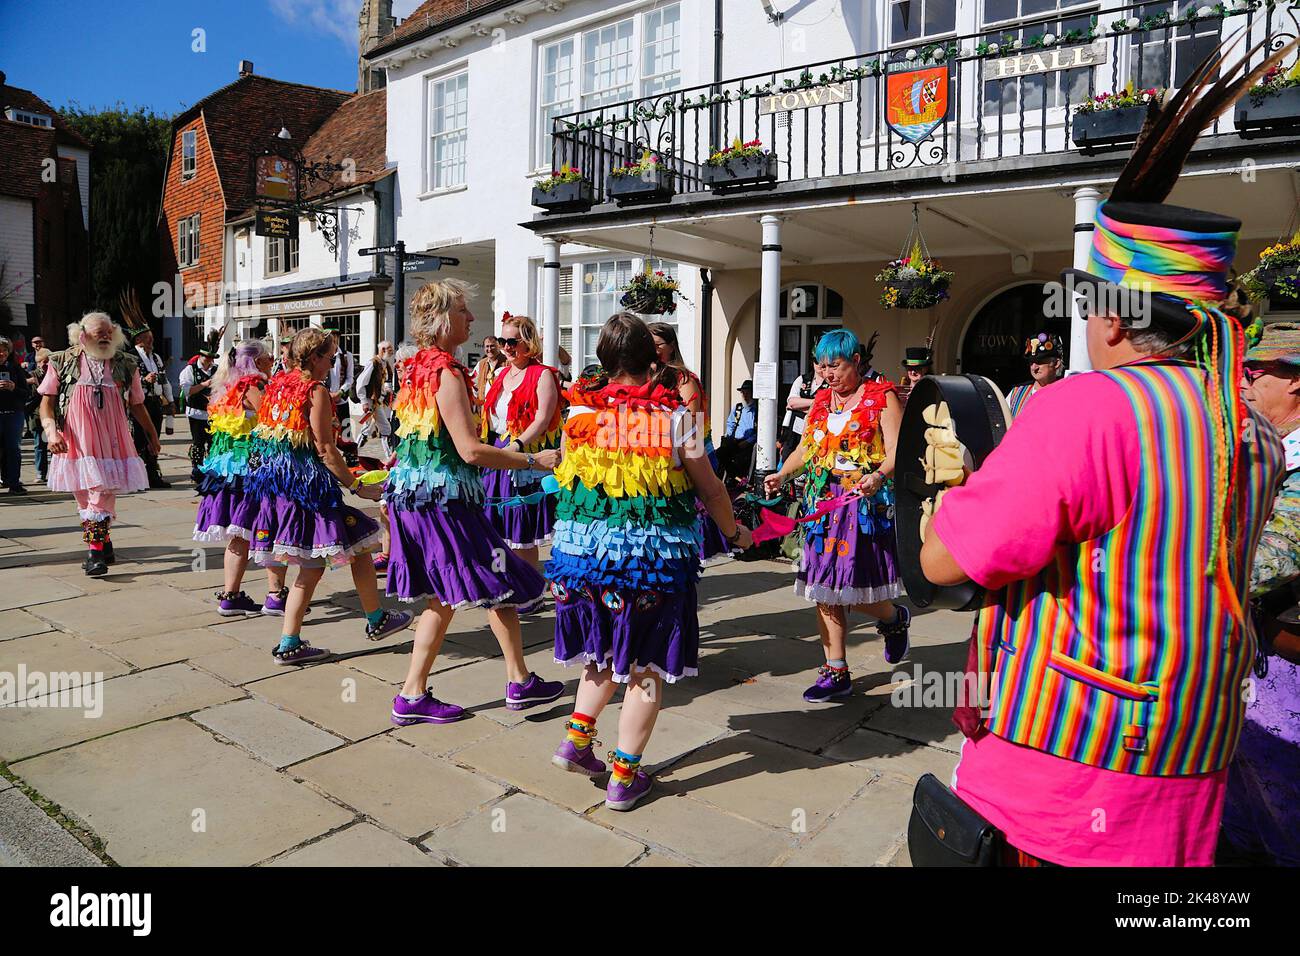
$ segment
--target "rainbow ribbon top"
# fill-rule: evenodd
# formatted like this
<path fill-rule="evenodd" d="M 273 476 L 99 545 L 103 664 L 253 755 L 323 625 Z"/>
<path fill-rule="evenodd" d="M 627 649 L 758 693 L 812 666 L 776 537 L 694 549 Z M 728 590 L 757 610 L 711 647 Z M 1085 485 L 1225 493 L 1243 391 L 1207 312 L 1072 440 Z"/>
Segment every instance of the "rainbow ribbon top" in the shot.
<path fill-rule="evenodd" d="M 405 382 L 395 398 L 393 411 L 399 423 L 396 433 L 399 439 L 395 463 L 390 469 L 384 496 L 391 506 L 400 510 L 414 510 L 421 507 L 440 507 L 452 498 L 476 504 L 484 500 L 483 486 L 479 471 L 461 458 L 438 411 L 437 395 L 443 373 L 449 371 L 465 384 L 467 397 L 472 408 L 473 398 L 469 383 L 469 372 L 448 352 L 435 348 L 421 350 L 407 365 Z"/>
<path fill-rule="evenodd" d="M 513 440 L 524 434 L 534 423 L 539 409 L 538 384 L 544 374 L 550 374 L 556 387 L 557 394 L 561 394 L 556 370 L 535 361 L 526 368 L 523 377 L 507 402 L 506 437 Z M 527 454 L 559 446 L 563 421 L 562 402 L 558 401 L 546 430 L 521 450 Z M 507 365 L 495 378 L 486 394 L 482 409 L 481 437 L 485 442 L 490 434 L 491 418 L 504 387 L 505 378 L 511 367 Z"/>
<path fill-rule="evenodd" d="M 1123 222 L 1107 215 L 1104 202 L 1098 209 L 1088 272 L 1125 288 L 1199 301 L 1218 302 L 1227 295 L 1226 274 L 1236 255 L 1237 231 L 1205 232 Z"/>
<path fill-rule="evenodd" d="M 228 480 L 247 474 L 252 435 L 258 416 L 246 407 L 245 400 L 250 389 L 262 387 L 267 378 L 259 373 L 242 377 L 230 384 L 209 406 L 209 429 L 213 439 L 200 470 L 206 474 Z"/>
<path fill-rule="evenodd" d="M 621 589 L 662 593 L 682 591 L 698 577 L 700 540 L 694 487 L 681 463 L 673 436 L 689 414 L 674 391 L 658 386 L 606 385 L 581 381 L 567 394 L 572 406 L 565 428 L 565 456 L 554 476 L 559 489 L 551 558 L 547 565 L 547 577 L 565 588 Z"/>
<path fill-rule="evenodd" d="M 317 511 L 340 506 L 342 502 L 338 482 L 318 458 L 310 428 L 310 403 L 313 390 L 324 385 L 298 370 L 286 370 L 275 375 L 267 384 L 252 437 L 251 454 L 257 463 L 246 479 L 244 488 L 253 497 L 272 497 L 291 501 L 303 508 Z"/>
<path fill-rule="evenodd" d="M 804 493 L 804 511 L 811 516 L 822 502 L 852 488 L 860 478 L 878 469 L 887 456 L 879 423 L 893 384 L 887 381 L 867 381 L 858 404 L 848 412 L 848 418 L 836 435 L 830 427 L 832 391 L 824 388 L 817 393 L 809 410 L 802 441 L 805 468 L 808 478 Z M 846 505 L 856 506 L 860 528 L 865 532 L 892 527 L 893 493 L 887 482 L 873 497 L 853 497 Z M 806 543 L 816 546 L 829 524 L 831 515 L 824 513 L 806 526 Z M 834 479 L 840 490 L 830 487 Z"/>

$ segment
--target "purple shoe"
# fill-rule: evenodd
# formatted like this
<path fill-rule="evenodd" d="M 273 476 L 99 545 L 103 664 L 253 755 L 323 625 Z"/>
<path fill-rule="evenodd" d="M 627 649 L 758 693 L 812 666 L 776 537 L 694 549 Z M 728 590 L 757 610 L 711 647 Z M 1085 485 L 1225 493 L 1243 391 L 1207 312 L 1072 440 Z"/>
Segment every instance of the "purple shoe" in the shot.
<path fill-rule="evenodd" d="M 367 640 L 372 641 L 378 641 L 389 635 L 406 629 L 413 619 L 413 614 L 405 611 L 391 611 L 385 610 L 379 620 L 373 624 L 367 623 L 365 633 Z"/>
<path fill-rule="evenodd" d="M 460 720 L 468 716 L 464 708 L 457 705 L 446 703 L 434 698 L 430 691 L 426 690 L 425 694 L 418 701 L 410 702 L 400 695 L 394 698 L 390 721 L 399 726 L 407 726 L 419 723 L 448 723 Z"/>
<path fill-rule="evenodd" d="M 237 592 L 218 592 L 219 602 L 218 612 L 221 616 L 230 617 L 258 613 L 260 607 L 243 591 Z"/>
<path fill-rule="evenodd" d="M 909 630 L 911 615 L 906 607 L 899 605 L 894 605 L 898 618 L 892 623 L 879 623 L 876 630 L 885 639 L 884 657 L 885 661 L 892 665 L 900 663 L 906 657 L 910 647 L 909 636 Z"/>
<path fill-rule="evenodd" d="M 534 673 L 530 673 L 528 679 L 522 683 L 508 682 L 506 693 L 506 705 L 508 710 L 522 710 L 540 704 L 549 703 L 558 699 L 564 693 L 564 683 L 557 681 L 544 681 Z"/>
<path fill-rule="evenodd" d="M 824 664 L 819 670 L 816 682 L 804 692 L 803 699 L 808 702 L 821 703 L 848 698 L 852 691 L 851 678 L 848 669 L 836 670 Z"/>
<path fill-rule="evenodd" d="M 552 764 L 569 772 L 578 773 L 590 777 L 598 776 L 606 771 L 606 764 L 595 756 L 593 744 L 579 748 L 567 737 L 552 757 Z"/>
<path fill-rule="evenodd" d="M 644 771 L 637 769 L 633 778 L 628 784 L 617 783 L 612 777 L 607 786 L 607 793 L 605 805 L 612 810 L 621 811 L 631 810 L 650 790 L 652 786 L 651 778 Z"/>
<path fill-rule="evenodd" d="M 307 641 L 302 641 L 297 645 L 288 651 L 281 651 L 278 647 L 272 651 L 274 659 L 281 665 L 299 665 L 322 660 L 330 656 L 330 650 L 323 648 L 312 647 Z"/>
<path fill-rule="evenodd" d="M 287 603 L 288 589 L 287 587 L 276 593 L 268 593 L 260 610 L 263 615 L 280 617 L 284 616 Z M 304 615 L 312 613 L 309 605 L 304 611 Z"/>

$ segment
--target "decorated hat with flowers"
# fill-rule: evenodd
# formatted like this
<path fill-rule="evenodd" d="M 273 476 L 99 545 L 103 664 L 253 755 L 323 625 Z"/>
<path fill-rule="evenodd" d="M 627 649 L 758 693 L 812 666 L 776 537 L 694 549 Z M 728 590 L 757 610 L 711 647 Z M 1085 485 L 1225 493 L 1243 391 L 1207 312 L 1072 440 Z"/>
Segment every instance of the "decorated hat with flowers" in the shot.
<path fill-rule="evenodd" d="M 1028 361 L 1032 363 L 1038 363 L 1064 359 L 1064 347 L 1062 339 L 1059 335 L 1041 332 L 1027 339 L 1024 353 Z"/>

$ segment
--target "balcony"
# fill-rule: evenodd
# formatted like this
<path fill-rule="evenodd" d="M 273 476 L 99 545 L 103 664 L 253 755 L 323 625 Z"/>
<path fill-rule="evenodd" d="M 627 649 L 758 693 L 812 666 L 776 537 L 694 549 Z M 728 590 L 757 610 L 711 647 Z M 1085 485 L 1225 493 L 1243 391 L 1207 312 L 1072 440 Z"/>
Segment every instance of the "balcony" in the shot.
<path fill-rule="evenodd" d="M 1126 156 L 1132 140 L 1075 145 L 1077 107 L 1087 97 L 1119 90 L 1131 81 L 1135 88 L 1177 88 L 1209 51 L 1226 38 L 1241 35 L 1231 54 L 1238 57 L 1263 40 L 1274 51 L 1298 33 L 1294 0 L 1230 0 L 1180 13 L 1186 5 L 1162 0 L 1071 18 L 1059 14 L 1018 21 L 1013 30 L 991 30 L 902 49 L 898 47 L 631 100 L 555 117 L 551 131 L 552 167 L 575 166 L 592 181 L 594 205 L 607 204 L 607 173 L 650 152 L 659 157 L 677 206 L 713 197 L 707 174 L 708 157 L 729 143 L 758 140 L 776 159 L 776 180 L 755 189 L 816 189 L 911 177 L 952 177 L 982 167 L 1001 172 L 1071 162 L 1080 154 L 1116 164 Z M 1205 133 L 1231 146 L 1242 142 L 1231 114 L 1224 114 Z"/>

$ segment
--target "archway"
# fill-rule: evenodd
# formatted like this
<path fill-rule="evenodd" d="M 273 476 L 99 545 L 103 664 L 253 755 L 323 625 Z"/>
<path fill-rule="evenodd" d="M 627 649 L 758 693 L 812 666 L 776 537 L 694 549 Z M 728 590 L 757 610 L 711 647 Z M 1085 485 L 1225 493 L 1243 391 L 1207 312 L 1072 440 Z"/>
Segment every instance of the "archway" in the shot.
<path fill-rule="evenodd" d="M 1069 360 L 1070 336 L 1070 320 L 1068 316 L 1048 318 L 1045 303 L 1047 296 L 1045 283 L 1035 282 L 1016 286 L 998 293 L 981 307 L 965 330 L 960 347 L 961 369 L 963 373 L 983 375 L 993 380 L 1005 393 L 1012 387 L 1030 380 L 1024 355 L 1025 342 L 1031 336 L 1041 332 L 1060 335 L 1065 347 L 1067 367 Z"/>

